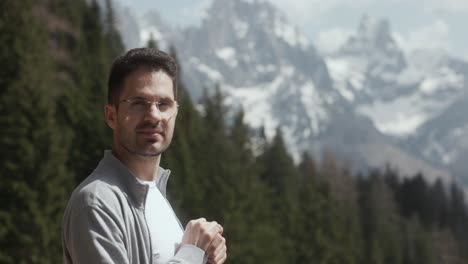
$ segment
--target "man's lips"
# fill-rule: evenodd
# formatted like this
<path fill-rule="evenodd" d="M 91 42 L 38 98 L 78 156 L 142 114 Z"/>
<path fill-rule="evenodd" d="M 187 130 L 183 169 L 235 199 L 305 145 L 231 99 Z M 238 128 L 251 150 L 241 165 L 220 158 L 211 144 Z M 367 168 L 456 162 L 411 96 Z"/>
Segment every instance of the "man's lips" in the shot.
<path fill-rule="evenodd" d="M 142 134 L 148 136 L 154 136 L 159 135 L 163 136 L 164 134 L 165 133 L 161 130 L 157 129 L 144 129 L 140 130 L 137 130 L 137 133 Z"/>

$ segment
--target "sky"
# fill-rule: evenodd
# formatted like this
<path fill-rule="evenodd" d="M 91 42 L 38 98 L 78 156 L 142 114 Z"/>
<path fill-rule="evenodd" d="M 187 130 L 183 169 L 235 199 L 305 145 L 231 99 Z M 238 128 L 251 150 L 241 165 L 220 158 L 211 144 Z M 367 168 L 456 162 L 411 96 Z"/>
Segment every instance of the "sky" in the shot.
<path fill-rule="evenodd" d="M 421 47 L 445 51 L 454 56 L 468 60 L 468 0 L 266 0 L 272 3 L 285 13 L 290 22 L 298 27 L 318 49 L 326 53 L 344 41 L 351 33 L 355 32 L 361 17 L 365 14 L 377 19 L 383 18 L 388 19 L 399 45 L 408 52 Z M 151 9 L 156 9 L 169 24 L 182 27 L 198 25 L 204 14 L 204 10 L 210 5 L 213 0 L 173 0 L 169 1 L 155 0 L 115 0 L 133 9 L 135 13 L 140 15 Z"/>

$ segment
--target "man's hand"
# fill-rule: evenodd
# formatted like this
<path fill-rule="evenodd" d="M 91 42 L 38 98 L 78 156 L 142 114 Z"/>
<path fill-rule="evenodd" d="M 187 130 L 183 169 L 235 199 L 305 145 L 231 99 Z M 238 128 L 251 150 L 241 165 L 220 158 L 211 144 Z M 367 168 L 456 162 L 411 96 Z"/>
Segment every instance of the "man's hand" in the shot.
<path fill-rule="evenodd" d="M 181 245 L 186 244 L 191 244 L 196 246 L 206 252 L 208 248 L 217 234 L 222 234 L 223 230 L 222 226 L 215 221 L 209 222 L 204 218 L 200 218 L 198 219 L 189 221 L 187 225 L 182 238 Z"/>
<path fill-rule="evenodd" d="M 210 245 L 207 250 L 206 253 L 208 256 L 208 263 L 211 264 L 223 264 L 227 257 L 227 250 L 226 241 L 224 237 L 219 233 L 218 232 Z"/>
<path fill-rule="evenodd" d="M 189 221 L 187 225 L 182 238 L 181 245 L 186 244 L 191 244 L 196 246 L 204 251 L 208 255 L 208 264 L 223 264 L 227 257 L 226 252 L 226 241 L 222 236 L 223 230 L 222 226 L 215 221 L 209 222 L 204 218 L 200 218 L 198 219 Z"/>

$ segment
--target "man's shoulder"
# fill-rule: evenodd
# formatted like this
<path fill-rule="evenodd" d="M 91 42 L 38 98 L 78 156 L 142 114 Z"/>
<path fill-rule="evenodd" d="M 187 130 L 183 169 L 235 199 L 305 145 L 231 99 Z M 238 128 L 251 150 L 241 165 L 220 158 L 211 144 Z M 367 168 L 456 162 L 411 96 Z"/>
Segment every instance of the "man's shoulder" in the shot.
<path fill-rule="evenodd" d="M 126 198 L 121 181 L 115 175 L 103 173 L 99 173 L 95 171 L 90 175 L 79 185 L 76 188 L 73 192 L 68 205 L 70 207 L 80 210 L 90 206 L 109 207 L 120 204 L 122 200 Z"/>

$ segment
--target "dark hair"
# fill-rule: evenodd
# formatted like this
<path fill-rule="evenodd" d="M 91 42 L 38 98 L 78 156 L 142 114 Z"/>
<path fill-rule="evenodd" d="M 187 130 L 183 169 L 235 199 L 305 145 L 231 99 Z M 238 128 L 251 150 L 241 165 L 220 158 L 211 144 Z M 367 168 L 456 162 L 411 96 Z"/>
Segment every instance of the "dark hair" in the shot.
<path fill-rule="evenodd" d="M 162 70 L 171 77 L 173 84 L 174 99 L 177 100 L 177 63 L 171 56 L 164 52 L 154 48 L 136 48 L 130 50 L 116 58 L 113 62 L 111 68 L 108 81 L 108 103 L 118 105 L 119 98 L 123 83 L 126 77 L 133 72 L 141 68 L 147 68 L 151 71 L 155 71 Z"/>

